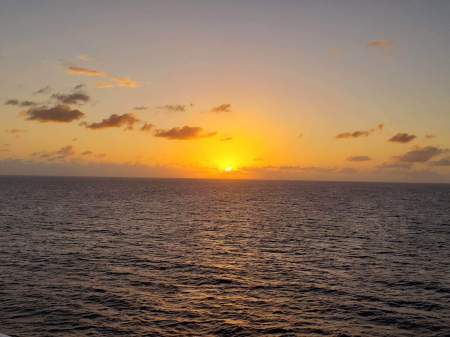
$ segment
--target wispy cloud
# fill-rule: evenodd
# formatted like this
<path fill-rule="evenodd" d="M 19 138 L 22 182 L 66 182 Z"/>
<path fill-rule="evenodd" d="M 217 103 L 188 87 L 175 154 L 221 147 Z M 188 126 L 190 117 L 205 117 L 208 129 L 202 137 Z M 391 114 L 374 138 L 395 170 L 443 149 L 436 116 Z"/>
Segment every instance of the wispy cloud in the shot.
<path fill-rule="evenodd" d="M 386 162 L 377 166 L 378 169 L 394 169 L 407 170 L 411 168 L 412 167 L 412 163 L 398 162 Z"/>
<path fill-rule="evenodd" d="M 110 77 L 109 81 L 107 82 L 99 83 L 96 87 L 100 89 L 104 89 L 120 87 L 127 88 L 137 88 L 142 86 L 140 83 L 129 78 L 125 77 Z"/>
<path fill-rule="evenodd" d="M 127 77 L 114 76 L 106 72 L 88 68 L 76 66 L 68 66 L 67 69 L 68 74 L 74 76 L 81 76 L 92 77 L 105 78 L 105 82 L 97 83 L 96 87 L 100 89 L 117 88 L 117 87 L 128 88 L 137 88 L 143 86 L 138 82 L 133 80 Z"/>
<path fill-rule="evenodd" d="M 123 115 L 113 114 L 107 118 L 106 118 L 99 122 L 93 123 L 88 123 L 84 122 L 82 125 L 90 129 L 96 130 L 108 128 L 116 128 L 125 127 L 125 129 L 129 130 L 133 129 L 134 125 L 139 122 L 139 119 L 135 117 L 132 113 L 121 114 Z"/>
<path fill-rule="evenodd" d="M 92 69 L 82 67 L 74 66 L 68 66 L 67 69 L 68 74 L 76 76 L 96 77 L 104 77 L 108 75 L 104 72 Z"/>
<path fill-rule="evenodd" d="M 52 95 L 52 98 L 58 101 L 59 103 L 68 105 L 79 104 L 88 103 L 86 102 L 90 101 L 90 96 L 83 92 L 75 92 L 73 93 L 65 94 L 61 94 L 57 93 Z"/>
<path fill-rule="evenodd" d="M 5 105 L 17 106 L 22 107 L 26 107 L 35 106 L 37 103 L 28 100 L 20 101 L 16 99 L 8 99 L 5 103 Z"/>
<path fill-rule="evenodd" d="M 442 158 L 438 160 L 430 162 L 431 165 L 434 166 L 450 166 L 450 156 L 444 158 Z"/>
<path fill-rule="evenodd" d="M 417 138 L 416 136 L 411 134 L 405 133 L 397 133 L 397 134 L 390 138 L 389 141 L 391 142 L 404 143 L 408 143 Z"/>
<path fill-rule="evenodd" d="M 67 105 L 58 104 L 58 105 L 52 107 L 42 106 L 30 109 L 24 112 L 26 119 L 31 121 L 46 122 L 56 122 L 65 123 L 80 119 L 86 114 L 77 109 L 73 109 Z"/>
<path fill-rule="evenodd" d="M 11 129 L 6 129 L 5 132 L 10 134 L 12 135 L 16 138 L 20 138 L 21 134 L 26 133 L 24 132 L 28 132 L 26 130 L 22 129 L 13 128 Z"/>
<path fill-rule="evenodd" d="M 227 104 L 222 104 L 211 108 L 211 112 L 218 113 L 230 112 L 231 110 L 231 104 L 225 103 Z"/>
<path fill-rule="evenodd" d="M 348 161 L 355 162 L 360 162 L 369 161 L 372 159 L 369 156 L 361 155 L 357 156 L 352 156 L 347 158 Z"/>
<path fill-rule="evenodd" d="M 140 111 L 144 110 L 146 110 L 149 108 L 146 106 L 137 106 L 132 109 Z"/>
<path fill-rule="evenodd" d="M 46 95 L 50 93 L 52 89 L 51 88 L 51 87 L 47 85 L 47 86 L 41 88 L 34 92 L 33 95 L 37 95 L 40 94 Z"/>
<path fill-rule="evenodd" d="M 140 129 L 142 131 L 149 131 L 153 129 L 154 127 L 154 125 L 150 123 L 147 123 L 147 122 L 143 124 Z"/>
<path fill-rule="evenodd" d="M 38 152 L 31 154 L 33 155 L 31 156 L 50 161 L 60 160 L 64 160 L 70 157 L 73 157 L 76 153 L 75 149 L 73 146 L 69 145 L 63 147 L 58 150 L 51 152 Z"/>
<path fill-rule="evenodd" d="M 427 139 L 432 139 L 437 137 L 433 134 L 426 134 L 425 137 Z"/>
<path fill-rule="evenodd" d="M 169 112 L 182 112 L 186 111 L 186 105 L 176 104 L 166 104 L 168 105 L 159 106 L 158 109 L 163 110 Z"/>
<path fill-rule="evenodd" d="M 154 134 L 157 138 L 158 137 L 174 140 L 188 140 L 192 139 L 205 138 L 215 136 L 218 132 L 206 132 L 200 127 L 182 126 L 184 127 L 175 127 L 167 130 L 163 129 L 157 129 Z"/>
<path fill-rule="evenodd" d="M 378 124 L 376 127 L 368 130 L 361 130 L 348 132 L 340 133 L 334 137 L 337 139 L 345 139 L 356 138 L 367 137 L 376 131 L 382 131 L 384 127 L 384 124 Z"/>
<path fill-rule="evenodd" d="M 391 40 L 381 39 L 376 39 L 374 40 L 370 40 L 367 44 L 368 47 L 377 48 L 385 48 L 383 49 L 392 48 L 393 46 L 393 42 L 389 41 Z"/>

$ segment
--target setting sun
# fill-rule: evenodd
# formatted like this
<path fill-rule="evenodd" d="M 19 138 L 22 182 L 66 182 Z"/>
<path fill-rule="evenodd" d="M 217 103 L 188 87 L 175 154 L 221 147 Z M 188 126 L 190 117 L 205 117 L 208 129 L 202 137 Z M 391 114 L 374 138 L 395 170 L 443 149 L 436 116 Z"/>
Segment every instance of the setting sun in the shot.
<path fill-rule="evenodd" d="M 233 171 L 233 167 L 232 166 L 228 166 L 224 168 L 224 172 L 229 173 Z"/>

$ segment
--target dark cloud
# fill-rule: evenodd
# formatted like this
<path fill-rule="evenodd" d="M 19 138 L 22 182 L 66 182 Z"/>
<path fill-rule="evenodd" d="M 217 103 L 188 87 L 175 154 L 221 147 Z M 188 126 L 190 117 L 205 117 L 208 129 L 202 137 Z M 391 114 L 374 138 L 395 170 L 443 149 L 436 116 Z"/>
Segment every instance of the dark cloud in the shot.
<path fill-rule="evenodd" d="M 153 129 L 154 127 L 154 125 L 150 123 L 144 123 L 140 129 L 142 131 L 149 131 Z"/>
<path fill-rule="evenodd" d="M 164 110 L 168 112 L 183 112 L 186 110 L 186 106 L 185 105 L 175 104 L 169 104 L 167 105 L 166 105 L 158 107 L 159 109 Z"/>
<path fill-rule="evenodd" d="M 58 101 L 59 103 L 68 105 L 79 104 L 87 103 L 90 99 L 90 98 L 86 93 L 80 92 L 73 92 L 75 93 L 65 94 L 54 94 L 53 93 L 52 98 Z"/>
<path fill-rule="evenodd" d="M 205 138 L 214 136 L 218 133 L 214 132 L 206 132 L 200 127 L 182 126 L 184 127 L 176 127 L 169 129 L 165 130 L 161 129 L 156 130 L 154 136 L 174 140 L 185 140 L 201 138 Z"/>
<path fill-rule="evenodd" d="M 135 124 L 140 121 L 134 115 L 130 113 L 126 113 L 121 115 L 113 114 L 107 118 L 106 118 L 99 122 L 95 123 L 87 124 L 89 123 L 83 123 L 84 126 L 91 129 L 98 130 L 96 129 L 112 128 L 114 127 L 119 128 L 124 126 L 126 129 L 131 130 Z"/>
<path fill-rule="evenodd" d="M 431 165 L 436 166 L 450 166 L 450 156 L 434 161 L 430 162 Z"/>
<path fill-rule="evenodd" d="M 146 106 L 137 106 L 132 109 L 140 111 L 142 110 L 146 110 L 149 108 Z"/>
<path fill-rule="evenodd" d="M 36 103 L 28 100 L 20 101 L 16 99 L 10 99 L 5 102 L 5 105 L 19 106 L 22 107 L 28 107 L 36 105 Z"/>
<path fill-rule="evenodd" d="M 391 41 L 384 39 L 378 39 L 374 40 L 370 40 L 367 44 L 368 47 L 381 48 L 386 48 L 384 49 L 390 48 L 394 45 L 393 44 Z"/>
<path fill-rule="evenodd" d="M 25 112 L 27 118 L 25 119 L 35 121 L 42 122 L 61 122 L 65 123 L 80 119 L 86 114 L 77 109 L 73 109 L 69 106 L 65 105 L 58 104 L 58 105 L 51 107 L 42 106 L 30 109 Z"/>
<path fill-rule="evenodd" d="M 384 127 L 384 124 L 378 124 L 376 127 L 368 130 L 362 130 L 350 132 L 347 132 L 341 133 L 335 136 L 335 138 L 340 139 L 358 138 L 363 137 L 368 137 L 368 136 L 376 131 L 382 131 Z"/>
<path fill-rule="evenodd" d="M 370 157 L 363 155 L 359 156 L 352 156 L 347 158 L 348 161 L 357 162 L 370 161 L 371 159 Z"/>
<path fill-rule="evenodd" d="M 406 143 L 410 142 L 416 138 L 417 138 L 416 136 L 411 134 L 405 133 L 397 133 L 397 134 L 390 138 L 389 141 L 391 142 Z"/>
<path fill-rule="evenodd" d="M 363 137 L 367 137 L 371 134 L 370 133 L 369 131 L 356 131 L 352 132 L 347 132 L 341 133 L 337 135 L 336 136 L 337 139 L 357 138 Z"/>
<path fill-rule="evenodd" d="M 88 156 L 93 154 L 93 152 L 89 150 L 85 151 L 80 154 L 83 156 Z"/>
<path fill-rule="evenodd" d="M 231 104 L 221 104 L 221 105 L 214 107 L 211 110 L 211 112 L 217 113 L 230 112 L 231 110 Z"/>
<path fill-rule="evenodd" d="M 441 154 L 448 152 L 448 150 L 432 146 L 426 146 L 426 147 L 414 149 L 402 155 L 397 157 L 399 161 L 403 162 L 416 163 L 422 163 L 426 162 L 435 157 Z"/>
<path fill-rule="evenodd" d="M 33 93 L 34 95 L 39 94 L 49 94 L 51 92 L 51 88 L 50 86 L 46 86 L 42 88 L 41 88 Z"/>

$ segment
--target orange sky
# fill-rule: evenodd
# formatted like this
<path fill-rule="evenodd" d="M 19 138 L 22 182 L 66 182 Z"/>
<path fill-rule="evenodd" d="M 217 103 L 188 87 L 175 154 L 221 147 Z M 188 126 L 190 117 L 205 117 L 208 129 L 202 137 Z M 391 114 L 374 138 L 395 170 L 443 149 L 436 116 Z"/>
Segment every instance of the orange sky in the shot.
<path fill-rule="evenodd" d="M 6 79 L 0 85 L 0 97 L 3 101 L 0 117 L 0 174 L 91 175 L 220 178 L 344 180 L 450 182 L 450 116 L 448 96 L 450 73 L 448 22 L 449 6 L 444 4 L 434 7 L 409 6 L 409 2 L 330 5 L 294 2 L 276 4 L 263 1 L 237 4 L 188 2 L 116 4 L 87 3 L 76 8 L 68 4 L 30 3 L 19 1 L 1 5 L 0 24 L 1 37 L 0 68 Z M 423 29 L 425 23 L 434 29 Z"/>

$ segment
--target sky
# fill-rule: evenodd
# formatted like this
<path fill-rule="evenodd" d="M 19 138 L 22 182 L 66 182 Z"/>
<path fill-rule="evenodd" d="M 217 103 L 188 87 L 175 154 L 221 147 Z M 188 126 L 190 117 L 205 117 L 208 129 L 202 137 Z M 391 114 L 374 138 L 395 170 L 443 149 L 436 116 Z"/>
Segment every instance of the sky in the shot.
<path fill-rule="evenodd" d="M 0 174 L 259 179 L 279 179 L 365 181 L 450 182 L 450 1 L 442 0 L 371 0 L 238 0 L 82 1 L 0 0 Z"/>

